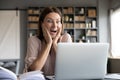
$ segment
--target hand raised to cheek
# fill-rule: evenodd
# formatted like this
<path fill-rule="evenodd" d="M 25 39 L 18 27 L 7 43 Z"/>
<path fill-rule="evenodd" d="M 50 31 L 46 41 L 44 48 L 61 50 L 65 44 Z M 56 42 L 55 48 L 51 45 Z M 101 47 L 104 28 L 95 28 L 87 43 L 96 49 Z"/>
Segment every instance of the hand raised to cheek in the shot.
<path fill-rule="evenodd" d="M 62 28 L 59 28 L 56 36 L 53 40 L 53 44 L 52 42 L 53 48 L 56 54 L 57 47 L 57 43 L 61 35 Z"/>
<path fill-rule="evenodd" d="M 52 45 L 52 39 L 50 34 L 48 30 L 44 24 L 42 26 L 43 35 L 45 39 L 46 43 L 49 43 L 47 44 L 51 43 Z"/>
<path fill-rule="evenodd" d="M 53 45 L 55 43 L 56 45 L 61 35 L 62 28 L 61 26 L 58 30 L 56 37 L 53 39 Z"/>

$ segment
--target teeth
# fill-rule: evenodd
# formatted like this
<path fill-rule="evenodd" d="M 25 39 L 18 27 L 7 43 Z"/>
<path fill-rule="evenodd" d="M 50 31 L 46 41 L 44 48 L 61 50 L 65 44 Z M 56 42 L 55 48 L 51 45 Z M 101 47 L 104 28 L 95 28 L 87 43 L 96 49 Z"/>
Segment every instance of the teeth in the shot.
<path fill-rule="evenodd" d="M 51 30 L 52 32 L 56 32 L 57 31 Z"/>

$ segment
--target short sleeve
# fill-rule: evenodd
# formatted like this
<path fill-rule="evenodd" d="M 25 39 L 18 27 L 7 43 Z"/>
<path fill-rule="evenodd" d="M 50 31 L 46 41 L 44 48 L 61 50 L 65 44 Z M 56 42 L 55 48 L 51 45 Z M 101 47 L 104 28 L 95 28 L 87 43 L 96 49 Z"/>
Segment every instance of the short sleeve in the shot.
<path fill-rule="evenodd" d="M 60 42 L 72 42 L 72 38 L 71 38 L 70 34 L 66 33 L 64 33 L 61 37 Z"/>

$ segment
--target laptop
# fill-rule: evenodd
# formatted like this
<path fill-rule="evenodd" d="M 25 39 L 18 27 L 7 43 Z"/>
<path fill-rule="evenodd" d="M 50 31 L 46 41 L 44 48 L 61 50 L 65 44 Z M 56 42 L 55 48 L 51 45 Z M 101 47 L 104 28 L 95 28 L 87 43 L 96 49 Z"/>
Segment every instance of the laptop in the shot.
<path fill-rule="evenodd" d="M 55 80 L 74 80 L 79 79 L 77 80 L 84 79 L 103 79 L 105 77 L 107 70 L 107 59 L 108 55 L 109 45 L 108 43 L 58 43 L 57 53 L 56 57 L 56 61 L 55 76 Z"/>

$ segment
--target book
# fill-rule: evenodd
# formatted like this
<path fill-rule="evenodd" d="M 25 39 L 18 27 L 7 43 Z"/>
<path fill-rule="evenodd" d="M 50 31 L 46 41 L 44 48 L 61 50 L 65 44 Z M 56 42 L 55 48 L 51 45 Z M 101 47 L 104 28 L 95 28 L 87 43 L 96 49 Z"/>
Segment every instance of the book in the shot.
<path fill-rule="evenodd" d="M 17 80 L 17 77 L 15 73 L 5 68 L 0 66 L 0 80 Z"/>
<path fill-rule="evenodd" d="M 45 80 L 45 79 L 43 74 L 44 73 L 39 70 L 28 72 L 21 74 L 18 76 L 13 72 L 5 68 L 0 66 L 0 80 Z"/>
<path fill-rule="evenodd" d="M 39 70 L 37 70 L 35 71 L 27 72 L 20 75 L 19 76 L 19 80 L 45 80 L 44 75 L 41 73 L 44 73 Z"/>
<path fill-rule="evenodd" d="M 111 73 L 113 74 L 108 74 L 104 77 L 107 79 L 111 79 L 120 80 L 120 74 L 116 73 Z"/>

